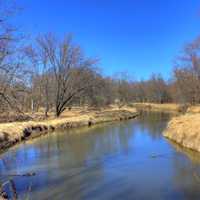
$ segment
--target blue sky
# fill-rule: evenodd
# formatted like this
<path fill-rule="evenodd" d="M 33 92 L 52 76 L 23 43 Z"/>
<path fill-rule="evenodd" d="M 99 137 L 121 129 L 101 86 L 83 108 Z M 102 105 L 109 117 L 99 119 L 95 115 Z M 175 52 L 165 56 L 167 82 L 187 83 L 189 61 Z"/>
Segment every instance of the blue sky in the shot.
<path fill-rule="evenodd" d="M 142 78 L 146 79 L 153 73 L 161 73 L 165 78 L 169 78 L 172 70 L 174 57 L 178 55 L 183 45 L 196 37 L 200 34 L 200 0 L 16 0 L 19 5 L 24 9 L 16 19 L 18 24 L 27 34 L 36 35 L 39 33 L 54 32 L 61 36 L 69 32 L 74 34 L 74 40 L 82 46 L 87 55 L 97 57 L 101 59 L 100 65 L 105 75 L 112 75 L 123 71 L 138 79 Z"/>

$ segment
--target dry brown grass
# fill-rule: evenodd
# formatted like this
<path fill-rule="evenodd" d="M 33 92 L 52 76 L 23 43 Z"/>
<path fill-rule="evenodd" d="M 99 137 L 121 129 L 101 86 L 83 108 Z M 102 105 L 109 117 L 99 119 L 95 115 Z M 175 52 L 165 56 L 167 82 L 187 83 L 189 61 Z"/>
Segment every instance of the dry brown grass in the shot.
<path fill-rule="evenodd" d="M 187 113 L 200 113 L 200 105 L 194 105 L 196 106 L 191 106 L 187 109 Z"/>
<path fill-rule="evenodd" d="M 115 106 L 111 106 L 110 108 L 98 110 L 92 110 L 81 108 L 75 108 L 69 111 L 66 111 L 61 117 L 57 118 L 55 118 L 52 114 L 48 119 L 42 120 L 38 120 L 39 118 L 38 117 L 41 113 L 36 114 L 39 115 L 33 120 L 29 121 L 21 122 L 1 123 L 0 126 L 0 141 L 2 140 L 3 141 L 4 134 L 5 132 L 8 137 L 8 141 L 13 141 L 20 140 L 24 135 L 24 130 L 31 127 L 31 131 L 36 129 L 36 128 L 40 129 L 40 127 L 44 128 L 45 127 L 50 128 L 48 127 L 53 127 L 53 129 L 69 127 L 76 127 L 85 125 L 89 125 L 89 123 L 94 123 L 94 124 L 103 122 L 119 120 L 120 119 L 125 119 L 129 117 L 129 116 L 133 116 L 137 114 L 136 108 L 124 107 L 120 109 L 119 109 Z"/>
<path fill-rule="evenodd" d="M 164 132 L 164 136 L 174 141 L 183 146 L 200 152 L 200 114 L 189 114 L 189 113 L 184 115 L 172 118 L 173 119 L 169 122 L 167 127 L 165 131 Z"/>
<path fill-rule="evenodd" d="M 177 104 L 171 103 L 162 104 L 150 103 L 134 103 L 133 106 L 135 106 L 137 108 L 146 109 L 154 111 L 172 112 L 179 112 L 180 110 L 180 108 L 181 106 Z"/>

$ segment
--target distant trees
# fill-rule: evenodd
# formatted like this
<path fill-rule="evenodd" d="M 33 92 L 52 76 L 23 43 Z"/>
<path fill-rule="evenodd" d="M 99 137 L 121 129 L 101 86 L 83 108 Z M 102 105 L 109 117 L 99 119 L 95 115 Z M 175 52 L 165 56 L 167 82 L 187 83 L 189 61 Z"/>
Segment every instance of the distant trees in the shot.
<path fill-rule="evenodd" d="M 90 106 L 96 107 L 100 107 L 107 106 L 114 102 L 115 97 L 115 93 L 113 85 L 113 80 L 111 79 L 102 77 L 98 72 L 94 78 L 95 85 L 92 87 L 88 88 L 84 96 L 80 97 L 81 102 L 84 103 L 88 104 Z"/>
<path fill-rule="evenodd" d="M 129 100 L 131 96 L 130 90 L 131 84 L 128 79 L 127 75 L 123 73 L 120 73 L 119 78 L 118 76 L 116 80 L 117 94 L 118 100 L 119 100 L 121 104 L 120 106 L 123 106 L 123 104 L 126 104 Z"/>
<path fill-rule="evenodd" d="M 200 37 L 195 40 L 189 44 L 185 46 L 184 51 L 183 49 L 183 54 L 179 57 L 177 59 L 176 65 L 174 71 L 174 82 L 175 90 L 178 95 L 176 99 L 178 101 L 185 103 L 195 104 L 200 103 Z"/>
<path fill-rule="evenodd" d="M 132 91 L 134 98 L 135 101 L 138 102 L 145 102 L 162 103 L 171 102 L 171 95 L 169 89 L 169 84 L 163 79 L 161 75 L 157 75 L 153 74 L 149 79 L 145 81 L 141 81 L 133 83 Z"/>
<path fill-rule="evenodd" d="M 165 81 L 160 75 L 154 75 L 148 80 L 134 83 L 133 92 L 135 97 L 135 101 L 140 102 L 152 102 L 161 103 L 170 102 L 195 104 L 200 104 L 200 37 L 199 37 L 193 41 L 185 46 L 181 55 L 176 58 L 173 72 L 173 76 L 169 82 Z"/>

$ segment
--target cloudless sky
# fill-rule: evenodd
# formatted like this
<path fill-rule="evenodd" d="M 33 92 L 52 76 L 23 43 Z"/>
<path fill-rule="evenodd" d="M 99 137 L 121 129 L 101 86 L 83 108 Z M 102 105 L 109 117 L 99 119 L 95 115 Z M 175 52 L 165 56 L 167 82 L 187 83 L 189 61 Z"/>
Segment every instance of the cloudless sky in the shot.
<path fill-rule="evenodd" d="M 102 67 L 104 74 L 109 75 L 124 71 L 128 73 L 129 75 L 139 79 L 148 77 L 153 73 L 161 73 L 165 78 L 169 78 L 172 70 L 174 57 L 178 55 L 184 44 L 192 40 L 200 34 L 200 0 L 15 0 L 24 9 L 17 18 L 17 23 L 27 34 L 36 35 L 39 33 L 54 32 L 61 36 L 69 32 L 74 34 L 74 40 L 82 46 L 86 55 L 101 58 L 100 66 Z"/>

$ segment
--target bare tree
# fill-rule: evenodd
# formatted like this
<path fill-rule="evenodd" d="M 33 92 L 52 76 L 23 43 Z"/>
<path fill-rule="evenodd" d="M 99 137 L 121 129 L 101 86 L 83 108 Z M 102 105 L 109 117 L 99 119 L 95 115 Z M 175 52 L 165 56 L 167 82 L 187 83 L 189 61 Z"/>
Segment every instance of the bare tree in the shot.
<path fill-rule="evenodd" d="M 4 103 L 4 107 L 8 106 L 14 110 L 21 112 L 19 97 L 20 93 L 24 91 L 24 79 L 27 72 L 23 60 L 23 56 L 20 52 L 21 46 L 20 48 L 19 41 L 21 38 L 17 33 L 16 27 L 9 25 L 9 20 L 13 15 L 15 11 L 11 5 L 7 4 L 10 1 L 3 1 L 1 0 L 0 3 L 0 57 L 0 100 Z"/>
<path fill-rule="evenodd" d="M 190 43 L 186 45 L 181 56 L 179 56 L 176 60 L 174 72 L 176 91 L 179 95 L 178 99 L 182 102 L 189 103 L 193 104 L 200 103 L 200 37 L 197 38 L 197 39 Z"/>
<path fill-rule="evenodd" d="M 51 34 L 47 34 L 37 38 L 37 44 L 39 52 L 37 53 L 42 61 L 42 68 L 45 69 L 46 73 L 43 78 L 44 78 L 45 84 L 46 102 L 48 103 L 49 99 L 48 90 L 49 85 L 53 85 L 52 91 L 54 95 L 54 103 L 56 116 L 59 116 L 74 99 L 85 91 L 94 84 L 95 68 L 96 60 L 85 58 L 79 46 L 74 45 L 72 41 L 72 37 L 68 35 L 61 41 L 59 41 Z M 49 84 L 49 77 L 51 77 L 51 84 Z"/>

